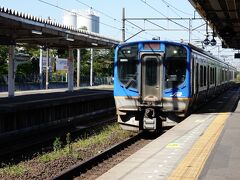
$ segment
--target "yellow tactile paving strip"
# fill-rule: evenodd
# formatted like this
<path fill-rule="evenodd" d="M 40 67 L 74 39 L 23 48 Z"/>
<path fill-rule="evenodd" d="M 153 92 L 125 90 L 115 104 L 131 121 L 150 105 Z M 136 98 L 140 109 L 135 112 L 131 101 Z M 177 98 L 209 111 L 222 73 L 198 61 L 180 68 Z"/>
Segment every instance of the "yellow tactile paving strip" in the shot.
<path fill-rule="evenodd" d="M 211 151 L 213 148 L 218 138 L 221 133 L 225 123 L 230 114 L 231 113 L 220 113 L 213 121 L 204 133 L 193 146 L 191 150 L 189 152 L 179 164 L 172 172 L 168 178 L 169 180 L 186 179 L 198 179 L 199 176 Z"/>

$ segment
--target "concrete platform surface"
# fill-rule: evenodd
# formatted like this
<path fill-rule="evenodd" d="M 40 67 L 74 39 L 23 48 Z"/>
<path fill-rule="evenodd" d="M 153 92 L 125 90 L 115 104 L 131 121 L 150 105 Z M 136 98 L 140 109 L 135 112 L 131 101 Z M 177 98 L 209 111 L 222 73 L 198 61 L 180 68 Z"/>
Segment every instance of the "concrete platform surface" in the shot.
<path fill-rule="evenodd" d="M 234 180 L 239 180 L 240 178 L 240 103 L 238 103 L 237 109 L 231 115 L 228 119 L 226 123 L 222 133 L 219 138 L 204 167 L 199 178 L 199 179 L 214 180 L 212 179 L 223 180 L 229 179 Z"/>

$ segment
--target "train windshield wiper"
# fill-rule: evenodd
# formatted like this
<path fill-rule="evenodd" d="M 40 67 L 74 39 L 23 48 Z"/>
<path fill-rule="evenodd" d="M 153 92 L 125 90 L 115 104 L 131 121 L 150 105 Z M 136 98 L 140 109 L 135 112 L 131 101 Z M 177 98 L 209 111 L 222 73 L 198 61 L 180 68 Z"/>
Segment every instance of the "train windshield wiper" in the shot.
<path fill-rule="evenodd" d="M 125 85 L 126 88 L 128 88 L 134 83 L 136 83 L 136 80 L 134 78 L 130 78 L 126 84 Z"/>

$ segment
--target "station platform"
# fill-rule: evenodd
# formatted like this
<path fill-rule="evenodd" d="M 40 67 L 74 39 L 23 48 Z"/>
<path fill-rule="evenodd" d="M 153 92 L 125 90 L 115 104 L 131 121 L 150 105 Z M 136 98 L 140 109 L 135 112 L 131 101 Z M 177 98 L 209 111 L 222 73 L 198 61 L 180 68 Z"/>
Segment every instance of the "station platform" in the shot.
<path fill-rule="evenodd" d="M 14 139 L 20 137 L 20 134 L 26 136 L 31 132 L 38 134 L 42 131 L 58 128 L 70 128 L 84 120 L 87 117 L 91 117 L 92 114 L 100 116 L 107 115 L 115 113 L 115 105 L 113 95 L 112 86 L 96 86 L 92 87 L 83 87 L 74 89 L 74 91 L 68 91 L 68 89 L 55 89 L 27 91 L 20 91 L 16 92 L 14 97 L 9 97 L 7 92 L 0 93 L 0 140 L 2 145 L 2 141 L 8 143 L 10 138 Z M 105 104 L 101 104 L 104 100 Z"/>
<path fill-rule="evenodd" d="M 59 88 L 55 89 L 49 89 L 33 90 L 19 91 L 15 91 L 15 96 L 31 95 L 38 94 L 54 93 L 65 92 L 69 92 L 67 88 Z M 95 90 L 113 90 L 113 85 L 99 85 L 97 86 L 86 86 L 78 88 L 74 88 L 73 92 L 74 91 L 85 90 L 97 89 Z M 8 92 L 0 92 L 0 98 L 8 98 Z M 11 96 L 10 98 L 12 98 Z"/>
<path fill-rule="evenodd" d="M 137 180 L 156 179 L 208 179 L 210 180 L 215 179 L 219 180 L 232 179 L 240 179 L 240 148 L 239 144 L 240 140 L 240 102 L 239 104 L 240 87 L 230 90 L 216 98 L 198 112 L 194 113 L 183 121 L 172 128 L 158 138 L 147 145 L 120 163 L 98 178 L 98 180 L 108 180 L 113 179 L 130 180 L 139 179 Z"/>

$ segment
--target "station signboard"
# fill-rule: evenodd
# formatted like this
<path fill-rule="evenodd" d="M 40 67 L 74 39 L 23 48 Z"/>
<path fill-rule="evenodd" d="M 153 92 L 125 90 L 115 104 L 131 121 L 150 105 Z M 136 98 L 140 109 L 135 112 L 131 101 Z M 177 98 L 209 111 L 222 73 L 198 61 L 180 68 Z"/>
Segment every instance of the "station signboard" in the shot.
<path fill-rule="evenodd" d="M 67 64 L 68 60 L 64 58 L 57 58 L 56 61 L 56 70 L 68 70 L 68 65 Z"/>

